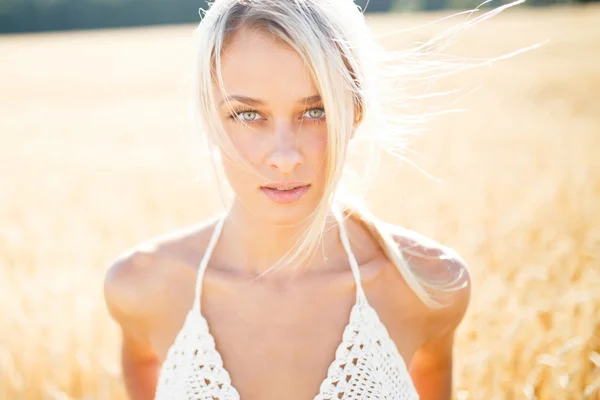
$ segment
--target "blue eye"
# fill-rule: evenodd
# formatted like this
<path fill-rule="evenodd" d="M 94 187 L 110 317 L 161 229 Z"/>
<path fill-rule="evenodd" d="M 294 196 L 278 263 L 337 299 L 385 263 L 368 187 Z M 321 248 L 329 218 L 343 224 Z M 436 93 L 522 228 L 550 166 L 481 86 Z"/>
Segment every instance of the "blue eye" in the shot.
<path fill-rule="evenodd" d="M 325 113 L 325 110 L 322 108 L 314 108 L 309 110 L 304 114 L 306 115 L 307 113 L 309 117 L 313 119 L 319 119 L 323 117 Z"/>
<path fill-rule="evenodd" d="M 239 112 L 237 115 L 242 121 L 247 122 L 251 122 L 256 120 L 259 114 L 253 111 L 242 111 L 244 112 Z"/>

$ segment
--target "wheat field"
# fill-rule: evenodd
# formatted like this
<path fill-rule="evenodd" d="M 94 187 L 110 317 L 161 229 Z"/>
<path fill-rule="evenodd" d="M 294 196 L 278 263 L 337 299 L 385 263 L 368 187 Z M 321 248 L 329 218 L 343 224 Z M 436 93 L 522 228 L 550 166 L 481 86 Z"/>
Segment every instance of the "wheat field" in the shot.
<path fill-rule="evenodd" d="M 427 178 L 414 167 L 386 160 L 368 199 L 375 212 L 383 218 L 418 231 L 457 249 L 470 265 L 474 282 L 472 303 L 456 338 L 455 399 L 600 399 L 600 7 L 529 9 L 517 6 L 462 34 L 448 52 L 473 57 L 489 57 L 548 40 L 544 46 L 498 63 L 444 79 L 439 86 L 475 89 L 452 104 L 467 111 L 442 115 L 426 124 L 427 131 L 412 140 L 408 157 L 437 180 Z M 104 308 L 101 283 L 107 266 L 121 251 L 151 236 L 206 218 L 219 209 L 219 198 L 205 172 L 207 167 L 192 147 L 187 116 L 187 80 L 193 54 L 191 25 L 116 30 L 0 36 L 0 299 L 0 399 L 125 399 L 119 367 L 119 332 Z M 376 32 L 420 25 L 444 17 L 444 13 L 368 17 Z M 458 22 L 452 19 L 383 39 L 387 47 L 401 46 L 428 39 L 436 32 Z"/>

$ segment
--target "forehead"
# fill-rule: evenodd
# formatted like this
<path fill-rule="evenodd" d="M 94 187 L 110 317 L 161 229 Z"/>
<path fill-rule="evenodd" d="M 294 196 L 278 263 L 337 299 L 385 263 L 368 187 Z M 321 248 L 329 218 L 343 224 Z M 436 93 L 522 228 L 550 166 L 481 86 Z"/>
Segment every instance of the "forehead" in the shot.
<path fill-rule="evenodd" d="M 277 101 L 285 98 L 296 99 L 318 94 L 310 69 L 305 63 L 302 57 L 290 46 L 271 34 L 257 29 L 242 27 L 232 34 L 227 43 L 221 59 L 221 70 L 225 88 L 228 95 L 244 95 L 264 99 L 268 101 Z"/>

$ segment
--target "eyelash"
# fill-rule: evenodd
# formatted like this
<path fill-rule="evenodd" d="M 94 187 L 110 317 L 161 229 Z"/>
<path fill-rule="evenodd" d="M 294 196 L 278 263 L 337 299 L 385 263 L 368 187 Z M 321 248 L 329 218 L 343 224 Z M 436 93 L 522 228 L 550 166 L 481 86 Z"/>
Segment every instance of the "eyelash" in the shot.
<path fill-rule="evenodd" d="M 264 120 L 249 121 L 245 121 L 240 119 L 239 115 L 244 113 L 249 112 L 260 114 L 259 112 L 253 109 L 238 109 L 233 112 L 226 117 L 236 123 L 252 124 L 260 122 Z M 313 107 L 304 111 L 302 115 L 312 110 L 318 109 L 323 111 L 323 116 L 316 118 L 307 118 L 312 122 L 317 123 L 321 123 L 325 121 L 325 111 L 323 106 L 316 106 L 318 107 Z"/>

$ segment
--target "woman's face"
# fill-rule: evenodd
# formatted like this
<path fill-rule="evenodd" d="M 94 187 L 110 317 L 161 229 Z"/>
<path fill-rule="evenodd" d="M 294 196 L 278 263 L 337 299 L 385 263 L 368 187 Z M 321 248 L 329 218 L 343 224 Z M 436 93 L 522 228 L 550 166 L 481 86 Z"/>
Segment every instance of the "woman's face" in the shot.
<path fill-rule="evenodd" d="M 326 116 L 319 94 L 308 69 L 301 58 L 293 49 L 266 33 L 255 29 L 241 28 L 231 37 L 225 49 L 222 59 L 222 75 L 226 93 L 215 93 L 223 126 L 238 150 L 251 166 L 264 178 L 222 155 L 226 175 L 236 195 L 234 206 L 242 205 L 257 217 L 278 224 L 287 224 L 297 222 L 310 215 L 321 199 L 324 192 L 324 183 L 327 139 Z M 233 112 L 224 101 L 227 97 L 230 101 Z"/>

